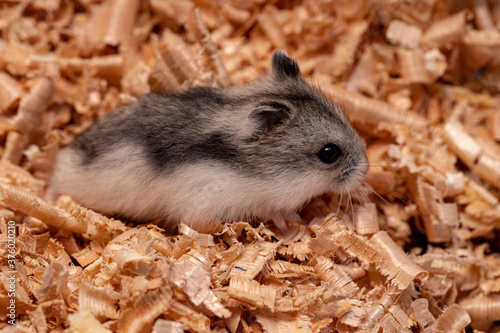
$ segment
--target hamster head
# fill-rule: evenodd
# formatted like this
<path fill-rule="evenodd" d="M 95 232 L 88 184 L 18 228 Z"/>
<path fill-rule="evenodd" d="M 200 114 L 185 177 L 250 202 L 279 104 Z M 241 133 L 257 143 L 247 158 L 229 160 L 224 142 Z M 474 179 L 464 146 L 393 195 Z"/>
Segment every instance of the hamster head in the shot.
<path fill-rule="evenodd" d="M 272 73 L 251 84 L 249 88 L 253 108 L 248 117 L 253 127 L 253 135 L 248 144 L 257 143 L 254 147 L 258 152 L 259 158 L 265 165 L 265 173 L 271 174 L 290 186 L 289 195 L 300 193 L 304 197 L 311 198 L 326 192 L 343 193 L 349 192 L 360 185 L 368 168 L 365 145 L 341 109 L 330 101 L 319 89 L 308 84 L 303 78 L 296 62 L 290 58 L 282 51 L 277 51 L 272 58 Z"/>

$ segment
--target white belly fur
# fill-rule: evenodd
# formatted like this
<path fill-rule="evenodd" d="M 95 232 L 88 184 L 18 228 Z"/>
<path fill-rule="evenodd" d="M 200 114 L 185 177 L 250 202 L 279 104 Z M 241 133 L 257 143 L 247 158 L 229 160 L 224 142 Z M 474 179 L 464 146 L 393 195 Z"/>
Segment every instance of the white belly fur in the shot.
<path fill-rule="evenodd" d="M 272 182 L 249 178 L 240 174 L 219 162 L 205 161 L 198 164 L 184 166 L 170 174 L 159 175 L 144 161 L 142 149 L 135 147 L 127 146 L 117 148 L 89 166 L 81 166 L 79 156 L 73 150 L 66 148 L 59 154 L 50 190 L 56 194 L 69 194 L 84 206 L 106 214 L 119 214 L 135 221 L 142 222 L 157 219 L 181 221 L 200 231 L 213 230 L 220 222 L 254 217 L 269 218 L 281 214 L 294 212 L 311 197 L 320 193 L 325 186 L 325 180 L 318 175 L 287 175 L 276 179 Z"/>

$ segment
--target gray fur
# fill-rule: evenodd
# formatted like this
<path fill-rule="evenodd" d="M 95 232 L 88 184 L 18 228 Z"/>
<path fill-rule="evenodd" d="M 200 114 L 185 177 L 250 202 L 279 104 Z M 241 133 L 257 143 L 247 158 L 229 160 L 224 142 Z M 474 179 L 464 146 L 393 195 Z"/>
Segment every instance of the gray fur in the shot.
<path fill-rule="evenodd" d="M 297 64 L 281 51 L 277 51 L 273 57 L 273 72 L 245 86 L 222 88 L 197 87 L 178 93 L 150 94 L 141 97 L 138 102 L 118 109 L 100 120 L 60 152 L 50 190 L 55 194 L 67 193 L 90 208 L 140 221 L 159 219 L 171 227 L 181 221 L 205 231 L 205 224 L 216 225 L 230 220 L 250 218 L 272 218 L 291 214 L 313 197 L 325 192 L 337 192 L 358 186 L 368 166 L 364 144 L 343 113 L 318 90 L 302 80 Z M 334 164 L 323 163 L 317 156 L 318 151 L 327 143 L 337 144 L 343 153 Z M 117 194 L 132 190 L 139 197 L 135 203 L 133 193 L 127 193 L 129 202 L 125 205 Z M 74 176 L 78 172 L 84 179 L 80 181 Z M 173 185 L 185 178 L 183 184 Z M 186 170 L 197 170 L 192 175 Z M 214 183 L 216 190 L 209 190 Z"/>

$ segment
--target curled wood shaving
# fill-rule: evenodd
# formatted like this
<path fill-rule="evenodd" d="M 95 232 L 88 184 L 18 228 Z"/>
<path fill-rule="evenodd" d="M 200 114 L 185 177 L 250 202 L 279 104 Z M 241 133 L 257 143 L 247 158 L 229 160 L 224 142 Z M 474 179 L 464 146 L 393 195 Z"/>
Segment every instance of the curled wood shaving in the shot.
<path fill-rule="evenodd" d="M 419 46 L 422 35 L 422 31 L 419 27 L 412 25 L 406 23 L 400 20 L 396 19 L 391 21 L 387 29 L 386 34 L 387 39 L 393 44 L 398 44 L 405 47 L 409 48 L 413 48 Z"/>
<path fill-rule="evenodd" d="M 268 261 L 262 271 L 263 275 L 267 277 L 278 278 L 301 277 L 305 275 L 314 275 L 314 271 L 313 267 L 299 265 L 284 261 Z"/>
<path fill-rule="evenodd" d="M 496 30 L 479 31 L 477 30 L 468 30 L 464 37 L 464 43 L 471 45 L 489 46 L 496 47 L 500 46 L 500 32 Z"/>
<path fill-rule="evenodd" d="M 323 257 L 316 258 L 317 263 L 314 267 L 316 273 L 321 280 L 331 282 L 338 291 L 340 293 L 348 295 L 352 295 L 358 292 L 359 288 L 351 279 L 346 273 L 341 270 L 335 269 L 335 267 L 331 261 Z"/>
<path fill-rule="evenodd" d="M 21 132 L 10 132 L 7 136 L 5 146 L 5 150 L 2 156 L 2 160 L 11 162 L 18 165 L 22 156 L 22 152 L 28 144 L 32 142 L 35 135 L 39 129 L 42 118 L 42 113 L 47 106 L 54 92 L 54 87 L 51 81 L 45 78 L 41 78 L 36 81 L 30 91 L 30 93 L 21 99 L 18 112 L 12 120 L 12 124 Z"/>
<path fill-rule="evenodd" d="M 410 112 L 397 109 L 384 102 L 366 97 L 360 94 L 341 89 L 335 89 L 330 92 L 335 98 L 333 99 L 343 107 L 351 121 L 355 123 L 368 124 L 376 125 L 380 122 L 387 122 L 399 124 L 406 124 L 411 128 L 422 129 L 427 126 L 427 121 L 419 115 Z"/>
<path fill-rule="evenodd" d="M 6 73 L 2 71 L 0 73 L 0 109 L 2 113 L 14 107 L 19 100 L 23 93 L 23 89 L 19 82 Z"/>
<path fill-rule="evenodd" d="M 26 170 L 18 166 L 13 164 L 8 161 L 0 161 L 0 183 L 4 185 L 13 186 L 27 191 L 36 193 L 41 195 L 44 184 L 44 182 L 39 180 L 35 178 Z"/>
<path fill-rule="evenodd" d="M 443 128 L 444 137 L 450 149 L 459 156 L 460 159 L 470 168 L 472 168 L 482 152 L 482 148 L 465 130 L 462 125 L 456 122 L 448 122 Z"/>
<path fill-rule="evenodd" d="M 181 257 L 172 267 L 171 278 L 174 285 L 185 293 L 194 305 L 198 306 L 202 304 L 211 312 L 215 315 L 222 318 L 230 318 L 231 312 L 222 305 L 215 295 L 210 289 L 210 281 L 209 268 L 205 262 L 198 260 L 203 258 L 192 249 L 189 253 Z"/>
<path fill-rule="evenodd" d="M 255 278 L 262 270 L 264 266 L 275 254 L 276 250 L 280 243 L 257 242 L 246 247 L 244 251 L 234 263 L 230 271 L 231 280 L 234 276 L 245 277 L 251 279 Z"/>
<path fill-rule="evenodd" d="M 213 41 L 207 28 L 204 23 L 200 13 L 198 9 L 195 9 L 194 14 L 189 19 L 187 23 L 188 29 L 190 29 L 194 35 L 197 40 L 204 46 L 204 54 L 209 65 L 214 70 L 217 75 L 218 81 L 223 85 L 228 85 L 230 82 L 226 69 L 219 53 L 216 46 Z"/>
<path fill-rule="evenodd" d="M 428 304 L 428 300 L 423 298 L 419 298 L 412 302 L 411 306 L 413 310 L 413 315 L 419 326 L 422 330 L 426 328 L 435 322 L 435 318 L 429 310 Z"/>
<path fill-rule="evenodd" d="M 494 23 L 492 15 L 488 5 L 485 0 L 474 0 L 473 3 L 474 14 L 475 14 L 474 18 L 476 23 L 480 29 L 485 30 L 489 30 L 494 29 Z"/>
<path fill-rule="evenodd" d="M 389 276 L 391 279 L 391 283 L 398 287 L 401 290 L 406 289 L 415 278 L 422 281 L 427 279 L 430 274 L 410 260 L 404 252 L 400 248 L 390 237 L 386 232 L 381 231 L 370 237 L 370 243 L 383 254 L 383 258 L 378 266 L 382 273 Z"/>
<path fill-rule="evenodd" d="M 89 31 L 90 39 L 94 44 L 103 43 L 114 46 L 118 45 L 132 33 L 135 24 L 135 20 L 139 6 L 139 1 L 137 0 L 128 1 L 124 0 L 107 0 L 99 6 L 98 11 L 94 17 L 94 24 L 88 26 L 90 27 Z"/>
<path fill-rule="evenodd" d="M 122 332 L 141 332 L 146 329 L 150 329 L 155 319 L 161 314 L 168 310 L 171 304 L 172 298 L 172 290 L 167 286 L 163 286 L 145 295 L 143 295 L 135 300 L 135 302 L 124 307 L 122 315 L 118 321 L 118 329 Z"/>
<path fill-rule="evenodd" d="M 112 331 L 104 327 L 100 322 L 100 321 L 95 318 L 90 311 L 84 309 L 68 316 L 68 320 L 71 328 L 73 332 L 78 333 L 88 333 L 92 332 L 99 333 L 111 333 Z"/>
<path fill-rule="evenodd" d="M 490 294 L 492 295 L 473 297 L 467 298 L 460 302 L 460 306 L 467 311 L 468 314 L 473 321 L 483 322 L 484 321 L 498 321 L 500 316 L 500 294 Z"/>
<path fill-rule="evenodd" d="M 9 188 L 0 188 L 0 199 L 8 205 L 26 214 L 38 218 L 48 224 L 62 229 L 84 234 L 87 230 L 87 225 L 75 219 L 72 215 L 65 211 L 50 204 L 36 196 L 13 186 Z"/>
<path fill-rule="evenodd" d="M 452 332 L 456 332 L 458 333 L 463 331 L 471 321 L 471 319 L 467 312 L 458 304 L 453 304 L 452 306 L 445 310 L 445 312 L 438 318 L 436 323 L 437 325 L 436 331 Z"/>
<path fill-rule="evenodd" d="M 459 41 L 462 38 L 466 30 L 466 23 L 474 17 L 473 13 L 469 9 L 456 13 L 458 14 L 453 15 L 435 22 L 424 32 L 422 39 L 423 44 L 429 47 L 439 47 L 447 43 Z"/>
<path fill-rule="evenodd" d="M 187 326 L 189 330 L 196 332 L 210 332 L 210 319 L 204 315 L 179 302 L 172 300 L 168 309 L 167 316 Z"/>
<path fill-rule="evenodd" d="M 180 323 L 168 320 L 159 319 L 157 320 L 156 320 L 151 332 L 154 333 L 184 333 L 187 328 L 186 326 Z"/>
<path fill-rule="evenodd" d="M 233 276 L 230 281 L 228 290 L 228 294 L 232 297 L 247 303 L 251 306 L 268 309 L 269 311 L 274 312 L 275 311 L 276 291 L 271 287 L 261 284 L 257 281 L 249 279 L 244 276 Z"/>
<path fill-rule="evenodd" d="M 117 305 L 121 295 L 115 291 L 108 289 L 110 288 L 94 286 L 85 281 L 80 287 L 79 296 L 79 309 L 89 311 L 93 315 L 98 317 L 102 316 L 113 319 L 118 319 L 119 315 Z"/>
<path fill-rule="evenodd" d="M 345 34 L 341 36 L 338 42 L 335 47 L 333 55 L 332 54 L 331 64 L 333 72 L 332 71 L 333 76 L 338 76 L 342 74 L 353 64 L 354 60 L 354 55 L 361 41 L 361 37 L 365 32 L 368 27 L 367 21 L 360 21 L 358 22 L 354 22 L 346 29 Z"/>
<path fill-rule="evenodd" d="M 272 43 L 273 43 L 276 48 L 281 49 L 286 49 L 286 39 L 281 30 L 279 26 L 276 22 L 272 17 L 276 12 L 276 8 L 273 6 L 267 6 L 263 12 L 259 15 L 258 22 L 262 30 L 267 36 Z"/>
<path fill-rule="evenodd" d="M 373 234 L 379 231 L 379 225 L 377 217 L 377 213 L 375 204 L 369 203 L 359 207 L 356 213 L 356 231 L 360 234 L 365 235 L 369 234 Z"/>

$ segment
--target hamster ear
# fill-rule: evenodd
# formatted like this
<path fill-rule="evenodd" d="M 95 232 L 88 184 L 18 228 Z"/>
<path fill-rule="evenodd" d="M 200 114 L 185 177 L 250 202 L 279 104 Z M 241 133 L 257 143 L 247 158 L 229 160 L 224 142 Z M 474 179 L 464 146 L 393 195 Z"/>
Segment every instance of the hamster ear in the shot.
<path fill-rule="evenodd" d="M 299 78 L 301 75 L 299 67 L 295 60 L 291 59 L 284 50 L 278 50 L 273 54 L 272 59 L 272 69 L 275 76 L 279 78 Z"/>
<path fill-rule="evenodd" d="M 249 119 L 254 127 L 255 131 L 254 136 L 259 138 L 268 133 L 272 131 L 277 127 L 281 125 L 288 119 L 291 117 L 291 110 L 286 106 L 282 104 L 278 103 L 266 103 L 259 106 L 252 111 L 249 116 Z"/>

